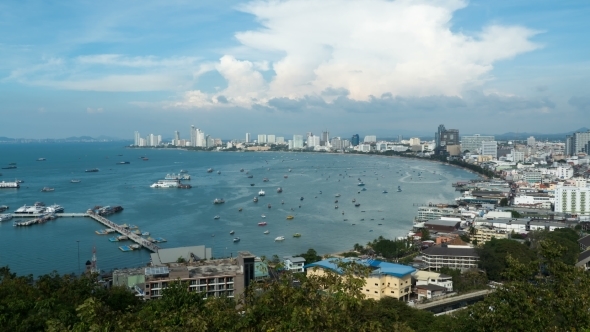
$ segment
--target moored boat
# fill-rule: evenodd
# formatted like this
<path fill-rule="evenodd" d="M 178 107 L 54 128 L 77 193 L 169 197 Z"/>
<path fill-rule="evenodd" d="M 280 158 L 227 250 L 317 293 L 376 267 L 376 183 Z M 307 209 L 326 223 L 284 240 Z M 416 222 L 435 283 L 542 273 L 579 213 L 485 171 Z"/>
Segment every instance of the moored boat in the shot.
<path fill-rule="evenodd" d="M 285 218 L 288 220 L 290 220 L 294 219 L 294 216 L 293 215 L 289 215 Z"/>
<path fill-rule="evenodd" d="M 269 234 L 270 233 L 269 230 L 267 230 L 262 233 L 264 234 Z"/>
<path fill-rule="evenodd" d="M 260 196 L 265 196 L 265 194 L 264 190 L 260 190 L 258 194 Z"/>
<path fill-rule="evenodd" d="M 259 221 L 258 226 L 266 226 L 267 224 L 267 222 L 260 222 Z"/>
<path fill-rule="evenodd" d="M 275 238 L 275 242 L 280 241 L 286 240 L 285 239 L 285 237 L 283 236 L 279 236 Z"/>
<path fill-rule="evenodd" d="M 277 189 L 277 193 L 282 193 L 282 191 L 283 191 L 281 187 L 280 187 L 278 188 Z"/>
<path fill-rule="evenodd" d="M 301 234 L 300 233 L 296 233 L 292 236 L 296 238 L 302 237 L 301 236 Z"/>
<path fill-rule="evenodd" d="M 233 240 L 233 242 L 239 242 L 240 240 L 240 238 L 239 237 L 235 237 Z"/>
<path fill-rule="evenodd" d="M 221 204 L 225 203 L 225 200 L 221 198 L 220 200 L 220 198 L 216 198 L 213 202 L 215 204 Z"/>

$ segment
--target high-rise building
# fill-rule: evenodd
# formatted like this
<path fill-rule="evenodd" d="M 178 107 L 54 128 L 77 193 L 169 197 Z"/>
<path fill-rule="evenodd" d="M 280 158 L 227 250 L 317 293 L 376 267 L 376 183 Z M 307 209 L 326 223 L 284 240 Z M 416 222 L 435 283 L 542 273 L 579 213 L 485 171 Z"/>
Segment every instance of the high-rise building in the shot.
<path fill-rule="evenodd" d="M 454 145 L 459 145 L 459 131 L 456 129 L 446 129 L 444 125 L 440 124 L 438 130 L 435 134 L 435 142 L 436 146 L 435 149 L 437 154 L 446 154 L 447 146 Z"/>
<path fill-rule="evenodd" d="M 175 131 L 174 134 L 174 139 L 175 141 L 179 141 L 180 139 L 180 135 L 179 131 Z"/>
<path fill-rule="evenodd" d="M 577 132 L 572 135 L 566 136 L 566 145 L 565 152 L 568 156 L 572 156 L 576 155 L 581 152 L 588 154 L 590 154 L 590 130 L 586 132 Z"/>
<path fill-rule="evenodd" d="M 590 187 L 564 186 L 557 186 L 555 190 L 555 212 L 576 214 L 577 215 L 583 215 L 588 216 L 590 213 Z"/>
<path fill-rule="evenodd" d="M 435 144 L 436 148 L 442 147 L 441 146 L 441 138 L 442 134 L 446 129 L 444 125 L 442 124 L 440 125 L 439 126 L 437 131 L 435 134 Z"/>
<path fill-rule="evenodd" d="M 492 136 L 483 136 L 476 134 L 472 136 L 461 136 L 461 152 L 468 151 L 472 153 L 478 153 L 482 146 L 482 142 L 487 141 L 494 141 L 496 137 Z"/>
<path fill-rule="evenodd" d="M 276 136 L 274 135 L 267 135 L 267 143 L 271 144 L 275 144 L 276 142 Z"/>
<path fill-rule="evenodd" d="M 267 143 L 267 135 L 263 134 L 259 134 L 258 137 L 258 144 L 262 144 Z"/>
<path fill-rule="evenodd" d="M 320 146 L 321 142 L 320 137 L 312 135 L 307 137 L 307 147 L 311 147 Z"/>
<path fill-rule="evenodd" d="M 322 132 L 322 135 L 320 141 L 320 145 L 325 146 L 329 141 L 329 131 L 325 130 L 327 131 Z"/>
<path fill-rule="evenodd" d="M 194 147 L 198 146 L 197 145 L 197 134 L 196 130 L 197 130 L 194 125 L 191 125 L 190 134 L 191 143 L 190 145 Z"/>
<path fill-rule="evenodd" d="M 352 146 L 358 146 L 360 142 L 360 138 L 358 134 L 354 134 L 351 139 L 351 142 Z"/>
<path fill-rule="evenodd" d="M 301 135 L 293 135 L 293 149 L 302 149 L 303 147 L 303 136 Z"/>
<path fill-rule="evenodd" d="M 284 137 L 276 137 L 276 144 L 285 144 L 285 142 Z"/>
<path fill-rule="evenodd" d="M 412 138 L 410 138 L 409 142 L 410 146 L 419 146 L 421 143 L 420 138 L 414 137 Z"/>
<path fill-rule="evenodd" d="M 534 137 L 533 136 L 529 136 L 531 137 L 527 138 L 527 146 L 532 147 L 534 148 L 536 143 L 536 141 Z"/>
<path fill-rule="evenodd" d="M 140 146 L 140 138 L 141 140 L 140 133 L 137 131 L 135 131 L 134 134 L 134 145 L 136 146 Z"/>
<path fill-rule="evenodd" d="M 367 143 L 375 143 L 377 140 L 375 135 L 368 135 L 364 137 L 364 141 L 362 142 Z"/>
<path fill-rule="evenodd" d="M 491 156 L 493 159 L 497 159 L 497 153 L 498 148 L 497 141 L 484 141 L 480 144 L 482 144 L 481 149 L 481 155 L 487 156 Z"/>
<path fill-rule="evenodd" d="M 248 143 L 251 141 L 251 135 L 250 133 L 246 133 L 246 138 L 245 142 Z"/>

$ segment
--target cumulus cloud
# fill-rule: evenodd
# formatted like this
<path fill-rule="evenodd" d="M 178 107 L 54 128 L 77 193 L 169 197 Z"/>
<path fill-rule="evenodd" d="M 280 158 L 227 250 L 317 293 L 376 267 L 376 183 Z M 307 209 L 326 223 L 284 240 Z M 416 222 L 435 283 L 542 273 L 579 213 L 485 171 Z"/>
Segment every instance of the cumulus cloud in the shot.
<path fill-rule="evenodd" d="M 468 4 L 463 0 L 418 1 L 402 0 L 393 1 L 381 0 L 350 1 L 346 0 L 285 0 L 281 1 L 254 1 L 241 6 L 240 10 L 252 14 L 261 25 L 259 29 L 240 32 L 235 35 L 243 48 L 253 50 L 252 54 L 261 54 L 273 59 L 270 65 L 275 76 L 265 81 L 255 63 L 261 59 L 240 60 L 231 55 L 223 56 L 214 67 L 228 82 L 228 87 L 218 93 L 225 96 L 230 104 L 245 106 L 281 101 L 281 105 L 285 104 L 284 98 L 296 100 L 310 96 L 322 96 L 329 102 L 335 101 L 334 92 L 346 93 L 347 98 L 357 101 L 368 101 L 383 95 L 420 97 L 436 95 L 461 96 L 465 89 L 479 86 L 489 78 L 494 63 L 541 47 L 530 40 L 537 32 L 520 26 L 489 25 L 473 36 L 451 30 L 453 13 Z M 194 104 L 186 100 L 178 104 L 185 107 L 210 105 L 212 103 Z"/>

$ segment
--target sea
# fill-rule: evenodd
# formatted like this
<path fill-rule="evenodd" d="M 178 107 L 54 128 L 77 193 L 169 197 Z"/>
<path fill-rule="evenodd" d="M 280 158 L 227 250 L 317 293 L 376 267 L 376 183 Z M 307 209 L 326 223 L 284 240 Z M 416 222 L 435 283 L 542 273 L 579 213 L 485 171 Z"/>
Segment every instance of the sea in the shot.
<path fill-rule="evenodd" d="M 450 184 L 476 178 L 476 174 L 446 164 L 406 158 L 369 155 L 295 152 L 209 152 L 174 149 L 131 148 L 120 142 L 99 143 L 50 143 L 0 144 L 0 166 L 16 163 L 17 169 L 1 169 L 0 181 L 22 180 L 21 189 L 0 189 L 0 205 L 9 205 L 8 213 L 14 212 L 20 206 L 43 202 L 47 205 L 58 204 L 65 208 L 65 212 L 82 213 L 95 206 L 122 206 L 125 211 L 108 217 L 113 223 L 137 225 L 141 231 L 168 241 L 159 245 L 164 248 L 203 245 L 212 248 L 214 258 L 234 256 L 240 251 L 248 251 L 257 256 L 296 255 L 313 248 L 320 254 L 349 250 L 356 242 L 363 245 L 380 236 L 391 239 L 408 235 L 419 205 L 451 202 L 459 195 Z M 40 275 L 55 272 L 62 274 L 82 272 L 95 251 L 98 266 L 102 271 L 146 265 L 150 260 L 150 252 L 145 249 L 123 252 L 118 247 L 131 241 L 110 242 L 107 235 L 95 234 L 105 227 L 90 218 L 63 218 L 27 227 L 13 227 L 13 221 L 26 219 L 15 218 L 0 224 L 0 266 L 7 266 L 20 275 Z M 185 170 L 191 177 L 192 189 L 156 189 L 149 186 L 169 173 L 178 173 Z M 54 192 L 40 192 L 43 187 L 55 188 Z M 212 204 L 216 198 L 225 200 L 224 204 Z M 89 173 L 84 170 L 98 167 L 99 172 Z M 275 242 L 276 236 L 285 236 L 285 241 Z M 260 221 L 268 222 L 266 226 L 257 226 Z M 355 208 L 353 199 L 361 205 Z M 301 237 L 292 237 L 299 232 Z"/>

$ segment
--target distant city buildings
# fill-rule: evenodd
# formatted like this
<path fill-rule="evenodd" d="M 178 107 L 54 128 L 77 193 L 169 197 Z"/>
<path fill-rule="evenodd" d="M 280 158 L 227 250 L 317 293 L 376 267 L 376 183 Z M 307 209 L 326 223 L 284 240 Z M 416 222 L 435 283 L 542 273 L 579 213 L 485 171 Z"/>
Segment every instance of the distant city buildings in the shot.
<path fill-rule="evenodd" d="M 365 135 L 363 142 L 366 143 L 376 143 L 377 141 L 377 139 L 375 135 L 367 135 L 366 137 Z"/>
<path fill-rule="evenodd" d="M 455 129 L 446 129 L 444 125 L 440 124 L 438 130 L 435 134 L 435 149 L 437 154 L 446 154 L 449 146 L 459 146 L 459 130 Z"/>
<path fill-rule="evenodd" d="M 495 136 L 482 136 L 477 134 L 470 136 L 461 136 L 461 152 L 469 151 L 471 153 L 479 153 L 482 146 L 482 142 L 491 141 L 495 140 Z"/>
<path fill-rule="evenodd" d="M 246 141 L 246 143 L 250 143 L 251 141 L 251 135 L 250 133 L 246 133 L 245 143 Z"/>
<path fill-rule="evenodd" d="M 481 155 L 484 156 L 490 156 L 493 160 L 497 159 L 498 155 L 498 145 L 497 141 L 482 141 L 481 144 Z"/>
<path fill-rule="evenodd" d="M 303 136 L 301 135 L 293 135 L 293 138 L 292 149 L 303 149 Z"/>
<path fill-rule="evenodd" d="M 352 146 L 358 146 L 360 142 L 360 138 L 358 134 L 354 134 L 351 139 L 351 142 Z"/>
<path fill-rule="evenodd" d="M 577 132 L 572 135 L 566 136 L 565 153 L 569 156 L 574 156 L 579 153 L 590 154 L 590 130 L 586 132 Z"/>

